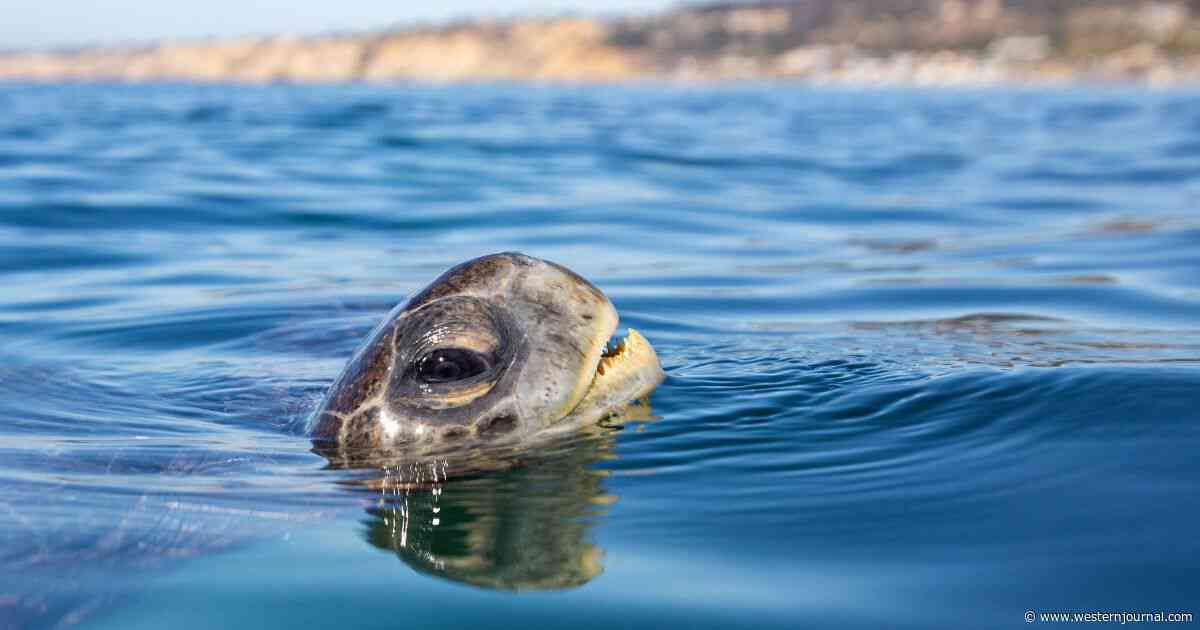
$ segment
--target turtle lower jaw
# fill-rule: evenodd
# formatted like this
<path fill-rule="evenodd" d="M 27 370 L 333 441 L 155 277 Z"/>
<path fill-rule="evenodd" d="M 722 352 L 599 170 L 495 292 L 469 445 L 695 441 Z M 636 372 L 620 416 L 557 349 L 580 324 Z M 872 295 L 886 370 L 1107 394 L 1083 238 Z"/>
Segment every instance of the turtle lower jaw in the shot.
<path fill-rule="evenodd" d="M 664 379 L 665 375 L 654 349 L 642 335 L 631 328 L 625 338 L 610 343 L 599 359 L 592 382 L 581 401 L 561 422 L 575 424 L 594 422 L 619 411 L 629 403 L 649 395 Z"/>

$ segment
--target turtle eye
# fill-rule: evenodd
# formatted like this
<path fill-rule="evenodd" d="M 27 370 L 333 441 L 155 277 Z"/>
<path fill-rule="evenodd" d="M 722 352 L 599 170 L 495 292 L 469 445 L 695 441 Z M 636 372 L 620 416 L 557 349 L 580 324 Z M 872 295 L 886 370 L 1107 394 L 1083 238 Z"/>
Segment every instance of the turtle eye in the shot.
<path fill-rule="evenodd" d="M 424 383 L 445 383 L 463 380 L 481 374 L 491 366 L 487 357 L 475 351 L 459 348 L 443 348 L 434 350 L 420 357 L 414 364 L 416 381 Z"/>

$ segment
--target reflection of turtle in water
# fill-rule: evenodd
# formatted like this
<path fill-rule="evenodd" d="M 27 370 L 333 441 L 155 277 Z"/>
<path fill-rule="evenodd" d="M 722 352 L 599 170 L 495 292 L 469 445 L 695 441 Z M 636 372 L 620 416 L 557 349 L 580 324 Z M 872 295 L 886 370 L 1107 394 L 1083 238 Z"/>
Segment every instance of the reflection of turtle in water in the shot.
<path fill-rule="evenodd" d="M 595 426 L 603 418 L 628 412 L 631 402 L 649 394 L 664 377 L 655 352 L 642 336 L 632 329 L 623 341 L 609 343 L 617 327 L 617 313 L 604 294 L 576 274 L 555 264 L 511 252 L 479 258 L 454 267 L 392 312 L 359 349 L 312 417 L 311 432 L 316 449 L 336 467 L 368 469 L 367 485 L 384 493 L 380 507 L 370 509 L 369 541 L 392 551 L 418 570 L 475 585 L 509 590 L 563 588 L 583 584 L 601 571 L 600 551 L 585 541 L 589 515 L 608 501 L 591 464 L 607 455 L 608 441 Z"/>
<path fill-rule="evenodd" d="M 602 551 L 587 540 L 590 524 L 616 498 L 604 492 L 602 471 L 594 469 L 594 464 L 611 456 L 609 429 L 596 429 L 584 437 L 559 442 L 553 452 L 510 470 L 458 480 L 433 490 L 398 491 L 378 507 L 369 509 L 367 539 L 377 547 L 394 551 L 403 561 L 421 572 L 481 587 L 505 590 L 538 590 L 570 588 L 584 584 L 602 571 Z"/>

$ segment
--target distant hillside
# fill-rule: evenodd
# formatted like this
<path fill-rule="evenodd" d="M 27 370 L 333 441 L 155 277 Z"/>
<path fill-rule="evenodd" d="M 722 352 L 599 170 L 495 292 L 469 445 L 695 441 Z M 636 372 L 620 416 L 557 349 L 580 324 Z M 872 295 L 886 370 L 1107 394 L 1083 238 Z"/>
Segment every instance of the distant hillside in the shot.
<path fill-rule="evenodd" d="M 358 35 L 259 38 L 198 42 L 167 42 L 149 47 L 97 48 L 65 52 L 20 52 L 0 54 L 0 78 L 27 80 L 167 80 L 268 82 L 532 80 L 605 81 L 640 79 L 722 80 L 735 79 L 787 79 L 827 82 L 946 84 L 1002 82 L 1101 81 L 1194 82 L 1200 80 L 1200 0 L 1152 1 L 1098 0 L 794 0 L 685 7 L 648 17 L 527 19 L 466 22 L 435 28 L 382 31 Z"/>

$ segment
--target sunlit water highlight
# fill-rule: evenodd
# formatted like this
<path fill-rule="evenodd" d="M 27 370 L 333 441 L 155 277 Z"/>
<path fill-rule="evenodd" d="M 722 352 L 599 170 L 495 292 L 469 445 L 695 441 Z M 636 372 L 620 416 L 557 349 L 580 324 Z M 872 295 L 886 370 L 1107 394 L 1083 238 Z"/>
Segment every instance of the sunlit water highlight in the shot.
<path fill-rule="evenodd" d="M 1197 482 L 1200 466 L 1200 94 L 1093 91 L 1017 92 L 815 91 L 789 87 L 238 87 L 5 85 L 0 94 L 0 474 L 0 627 L 468 627 L 1015 627 L 1030 610 L 1188 610 L 1198 601 Z M 652 340 L 670 376 L 652 398 L 652 416 L 598 428 L 531 455 L 523 466 L 411 492 L 363 489 L 361 471 L 333 470 L 302 435 L 305 417 L 361 338 L 393 304 L 455 262 L 498 250 L 518 250 L 567 264 L 609 293 L 624 319 Z"/>

